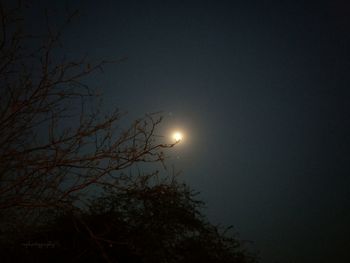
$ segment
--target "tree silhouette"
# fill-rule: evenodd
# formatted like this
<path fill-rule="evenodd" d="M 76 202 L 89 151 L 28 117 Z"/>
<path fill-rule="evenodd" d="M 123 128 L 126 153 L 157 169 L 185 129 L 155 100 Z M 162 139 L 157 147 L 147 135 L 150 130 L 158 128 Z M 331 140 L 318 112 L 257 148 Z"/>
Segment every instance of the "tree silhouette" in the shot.
<path fill-rule="evenodd" d="M 95 189 L 104 185 L 115 184 L 118 180 L 118 173 L 138 162 L 162 162 L 164 158 L 162 149 L 173 146 L 169 144 L 162 144 L 155 140 L 155 131 L 161 120 L 158 116 L 152 114 L 135 121 L 128 127 L 123 129 L 120 123 L 123 114 L 117 110 L 107 114 L 91 110 L 96 94 L 82 82 L 83 78 L 102 68 L 108 61 L 103 61 L 93 65 L 84 59 L 77 61 L 58 59 L 56 51 L 59 47 L 59 38 L 64 27 L 54 30 L 48 26 L 46 34 L 39 36 L 33 36 L 24 32 L 23 25 L 26 21 L 22 19 L 21 13 L 24 8 L 20 5 L 8 10 L 0 5 L 1 24 L 0 57 L 0 180 L 0 210 L 3 217 L 13 216 L 23 221 L 33 220 L 33 212 L 54 207 L 70 207 L 85 200 L 82 194 L 91 187 Z"/>
<path fill-rule="evenodd" d="M 76 262 L 94 261 L 117 262 L 224 262 L 237 263 L 256 262 L 256 258 L 245 250 L 240 241 L 233 236 L 228 235 L 217 227 L 206 221 L 200 210 L 203 203 L 195 198 L 196 194 L 190 188 L 171 177 L 166 180 L 158 181 L 157 174 L 124 178 L 130 182 L 121 187 L 108 187 L 104 195 L 91 200 L 87 210 L 56 212 L 56 216 L 49 215 L 47 223 L 39 227 L 27 230 L 26 235 L 20 239 L 16 240 L 12 246 L 5 248 L 11 258 L 19 262 L 23 262 L 29 258 L 33 259 L 37 262 L 46 262 L 55 260 L 59 262 L 70 260 Z M 51 245 L 56 249 L 39 247 Z M 32 240 L 28 244 L 28 236 Z"/>
<path fill-rule="evenodd" d="M 208 222 L 200 211 L 202 203 L 195 198 L 195 194 L 186 185 L 179 182 L 176 176 L 162 176 L 158 171 L 147 174 L 127 174 L 126 169 L 138 163 L 164 163 L 164 150 L 175 145 L 160 143 L 155 131 L 162 119 L 156 114 L 150 114 L 133 122 L 126 128 L 121 122 L 123 115 L 118 109 L 109 114 L 92 110 L 97 94 L 84 83 L 83 79 L 98 70 L 102 70 L 107 61 L 92 64 L 84 58 L 77 61 L 67 60 L 59 57 L 60 37 L 64 27 L 55 30 L 47 24 L 46 34 L 36 36 L 24 32 L 23 6 L 20 1 L 18 6 L 7 8 L 0 3 L 0 151 L 0 242 L 1 262 L 84 262 L 237 262 L 254 262 L 255 258 L 245 251 L 240 241 L 234 237 L 227 235 Z M 68 25 L 72 16 L 67 19 Z"/>

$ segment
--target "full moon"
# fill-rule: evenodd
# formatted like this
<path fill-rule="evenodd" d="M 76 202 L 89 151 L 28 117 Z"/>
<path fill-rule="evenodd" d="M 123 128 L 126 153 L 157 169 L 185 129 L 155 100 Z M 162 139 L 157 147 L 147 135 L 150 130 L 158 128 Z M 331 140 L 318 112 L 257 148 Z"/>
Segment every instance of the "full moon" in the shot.
<path fill-rule="evenodd" d="M 176 142 L 180 142 L 183 138 L 183 134 L 181 132 L 177 131 L 173 133 L 173 136 L 172 136 L 175 141 Z"/>

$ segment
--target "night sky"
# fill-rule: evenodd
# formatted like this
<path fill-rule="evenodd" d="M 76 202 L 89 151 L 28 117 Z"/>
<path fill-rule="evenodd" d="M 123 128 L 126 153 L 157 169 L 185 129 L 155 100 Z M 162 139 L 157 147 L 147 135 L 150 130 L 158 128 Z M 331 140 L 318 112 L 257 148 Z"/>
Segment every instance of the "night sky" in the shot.
<path fill-rule="evenodd" d="M 101 90 L 104 95 L 103 108 L 118 107 L 129 112 L 129 119 L 160 110 L 166 118 L 161 132 L 165 133 L 174 128 L 183 129 L 186 138 L 171 154 L 168 163 L 182 171 L 182 178 L 193 188 L 201 192 L 200 198 L 206 202 L 205 213 L 212 222 L 233 225 L 242 239 L 253 241 L 254 246 L 260 253 L 263 262 L 350 262 L 350 225 L 350 111 L 349 107 L 350 89 L 350 4 L 347 0 L 312 1 L 100 1 L 33 1 L 32 30 L 41 23 L 38 14 L 46 7 L 52 8 L 50 20 L 58 24 L 62 23 L 64 9 L 79 9 L 80 14 L 66 30 L 63 41 L 67 57 L 78 58 L 86 53 L 92 60 L 128 58 L 122 62 L 107 66 L 103 74 L 97 74 L 90 78 L 88 84 Z"/>

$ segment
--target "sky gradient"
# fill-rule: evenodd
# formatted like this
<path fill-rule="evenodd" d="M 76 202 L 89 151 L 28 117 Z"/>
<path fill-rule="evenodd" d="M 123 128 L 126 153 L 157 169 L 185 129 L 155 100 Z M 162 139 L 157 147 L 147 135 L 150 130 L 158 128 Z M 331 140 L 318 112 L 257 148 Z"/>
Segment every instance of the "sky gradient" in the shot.
<path fill-rule="evenodd" d="M 252 240 L 256 249 L 260 251 L 262 262 L 345 262 L 350 260 L 346 249 L 350 247 L 350 151 L 350 112 L 349 108 L 350 60 L 350 4 L 346 1 L 230 1 L 75 1 L 64 4 L 60 1 L 33 1 L 35 9 L 31 14 L 33 23 L 27 26 L 35 30 L 42 21 L 37 17 L 44 7 L 52 8 L 51 19 L 58 24 L 62 21 L 66 6 L 71 10 L 78 9 L 80 14 L 66 31 L 62 41 L 67 55 L 77 58 L 85 53 L 92 59 L 115 59 L 127 57 L 126 61 L 106 67 L 105 72 L 89 79 L 88 85 L 99 88 L 104 95 L 104 108 L 118 107 L 129 112 L 130 118 L 161 110 L 166 118 L 164 132 L 171 127 L 181 128 L 188 134 L 183 144 L 176 149 L 169 161 L 182 171 L 184 180 L 201 193 L 200 197 L 207 203 L 206 213 L 212 222 L 233 225 L 243 239 Z"/>

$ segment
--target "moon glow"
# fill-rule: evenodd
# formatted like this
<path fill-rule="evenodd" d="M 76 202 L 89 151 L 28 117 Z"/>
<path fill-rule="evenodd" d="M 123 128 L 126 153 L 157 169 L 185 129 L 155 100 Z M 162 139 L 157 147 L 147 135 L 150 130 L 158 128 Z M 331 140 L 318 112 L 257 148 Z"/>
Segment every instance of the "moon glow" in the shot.
<path fill-rule="evenodd" d="M 177 131 L 173 133 L 173 136 L 172 136 L 176 143 L 182 141 L 183 139 L 183 134 L 181 132 Z"/>

